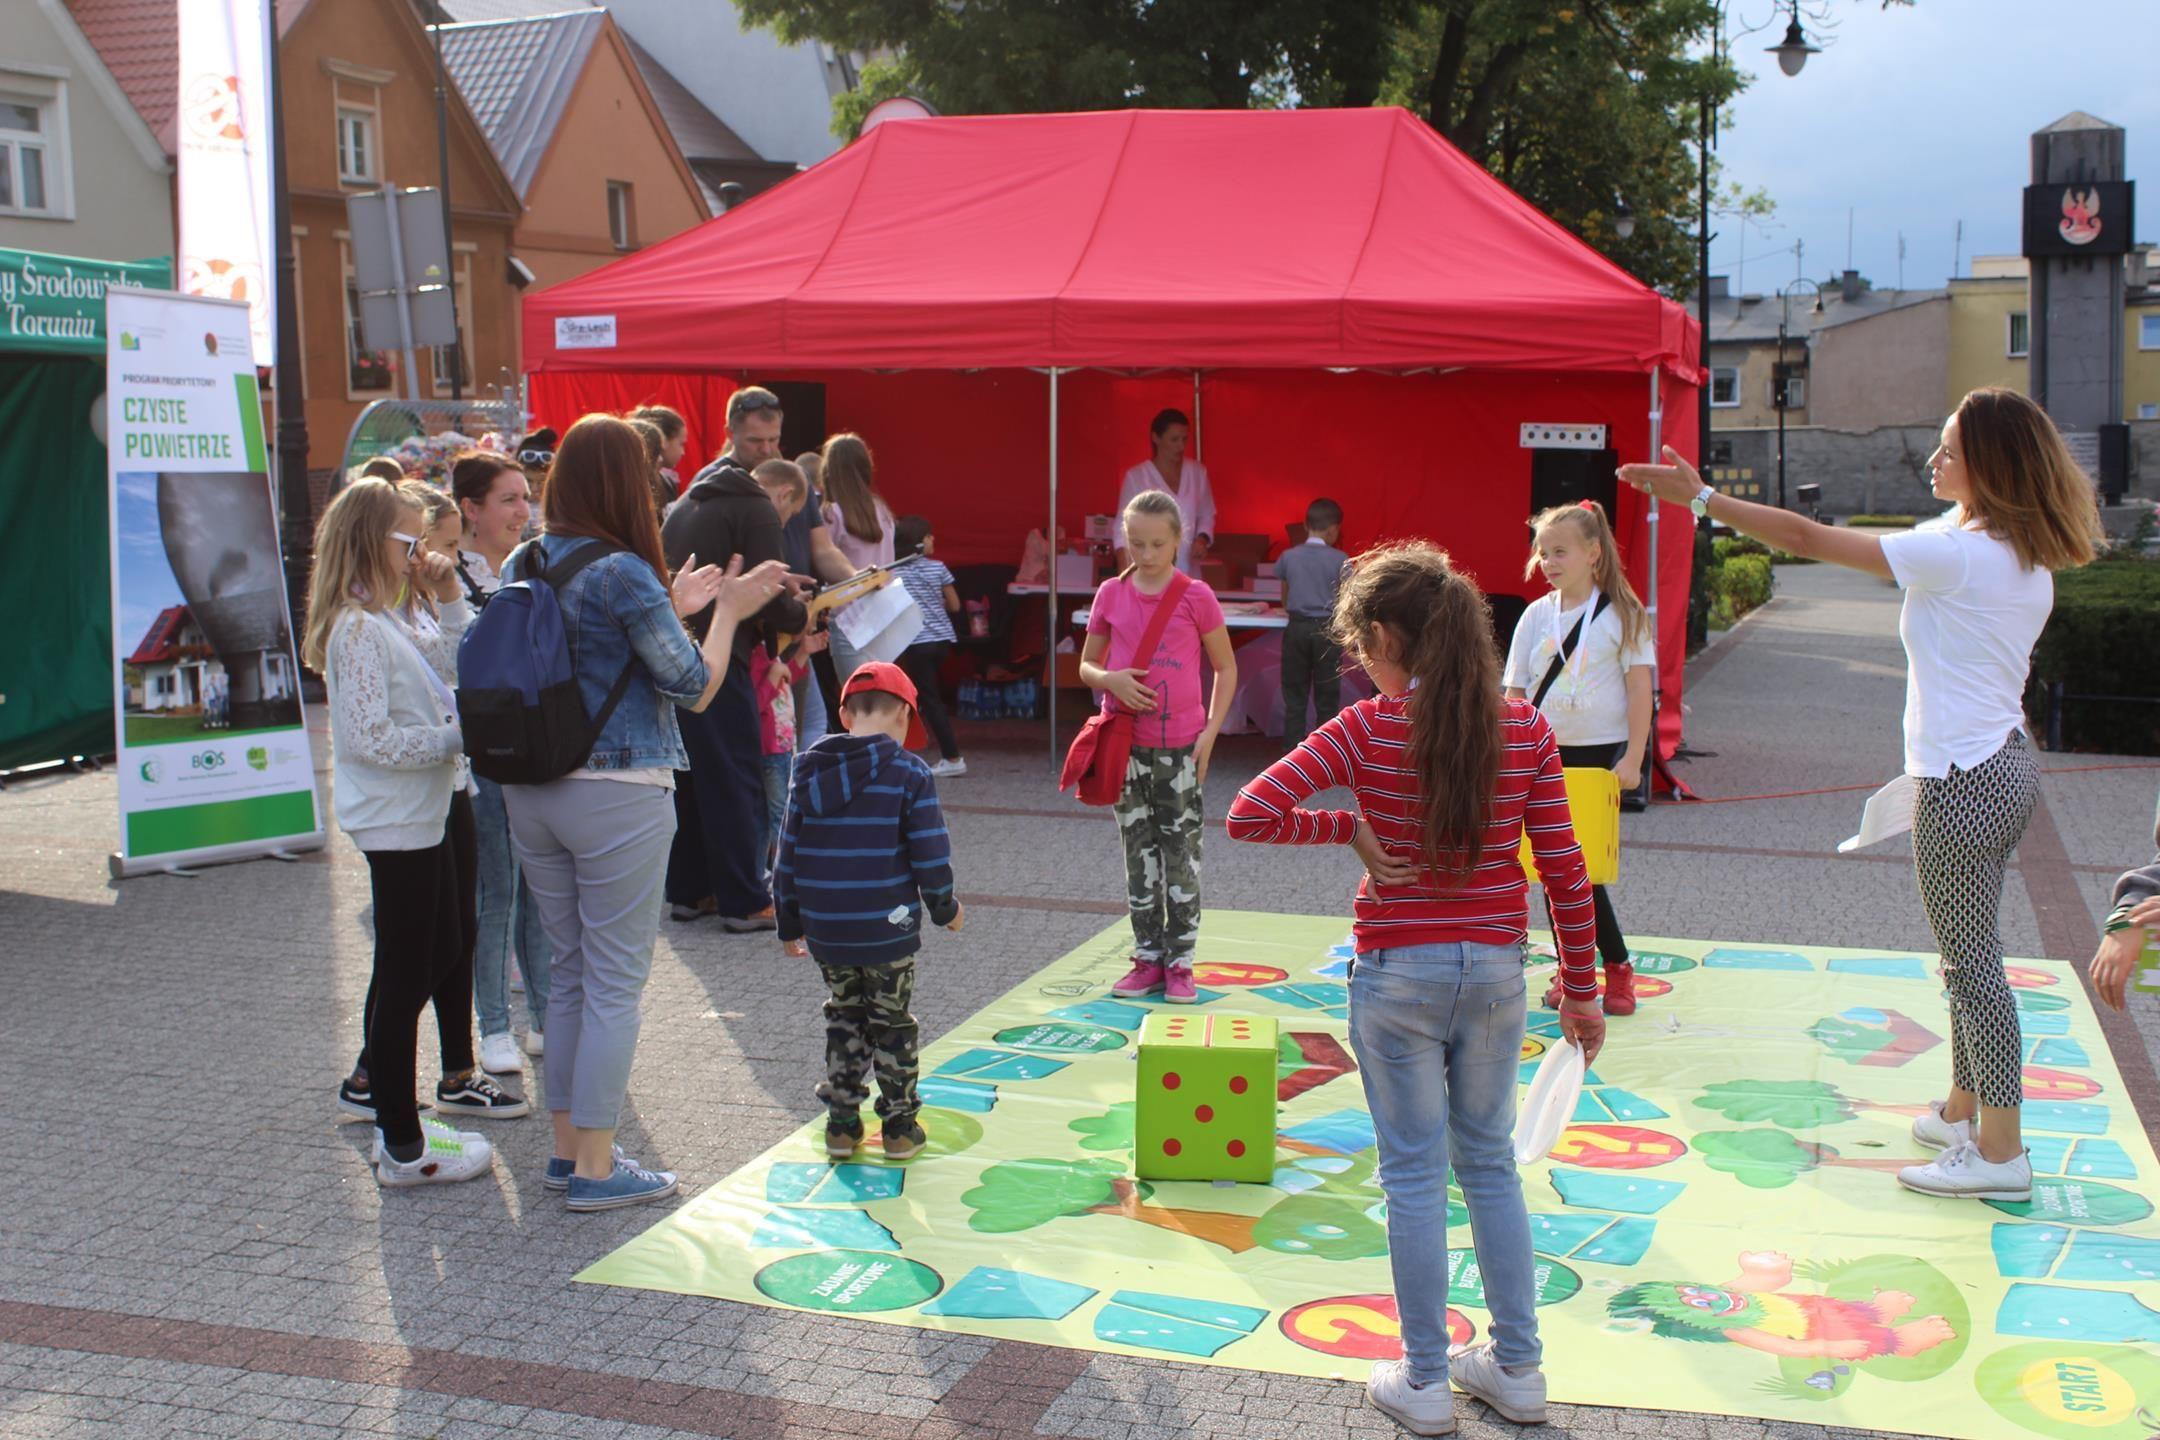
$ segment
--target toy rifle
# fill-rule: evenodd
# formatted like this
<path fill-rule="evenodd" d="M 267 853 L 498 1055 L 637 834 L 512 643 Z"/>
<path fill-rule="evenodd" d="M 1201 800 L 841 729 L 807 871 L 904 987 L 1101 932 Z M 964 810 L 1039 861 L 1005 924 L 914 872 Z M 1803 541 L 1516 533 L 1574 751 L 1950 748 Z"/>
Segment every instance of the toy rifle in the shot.
<path fill-rule="evenodd" d="M 918 552 L 897 559 L 889 565 L 873 566 L 844 579 L 820 587 L 805 603 L 806 617 L 804 632 L 816 630 L 822 617 L 895 582 L 899 568 L 919 560 Z M 782 657 L 792 660 L 791 650 L 802 637 L 801 633 L 779 635 L 776 648 Z"/>

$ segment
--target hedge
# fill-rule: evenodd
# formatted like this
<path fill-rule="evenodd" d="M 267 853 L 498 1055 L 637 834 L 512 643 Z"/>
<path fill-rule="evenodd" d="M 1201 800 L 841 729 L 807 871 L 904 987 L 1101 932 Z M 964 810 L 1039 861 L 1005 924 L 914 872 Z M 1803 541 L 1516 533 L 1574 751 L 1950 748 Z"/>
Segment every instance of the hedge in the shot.
<path fill-rule="evenodd" d="M 1857 514 L 1848 518 L 1844 523 L 1850 528 L 1909 528 L 1917 525 L 1919 517 L 1909 515 Z"/>
<path fill-rule="evenodd" d="M 1763 554 L 1729 552 L 1707 570 L 1705 580 L 1710 602 L 1710 624 L 1716 628 L 1727 628 L 1748 612 L 1766 602 L 1772 594 L 1771 560 Z"/>
<path fill-rule="evenodd" d="M 2160 561 L 2120 552 L 2089 566 L 2057 574 L 2055 608 L 2034 651 L 2024 708 L 2037 733 L 2046 735 L 2049 686 L 2060 681 L 2070 694 L 2127 696 L 2160 702 L 2160 667 L 2155 664 L 2156 617 L 2160 617 Z M 2141 755 L 2160 754 L 2160 703 L 2132 704 L 2072 700 L 2064 705 L 2062 742 L 2065 749 Z"/>

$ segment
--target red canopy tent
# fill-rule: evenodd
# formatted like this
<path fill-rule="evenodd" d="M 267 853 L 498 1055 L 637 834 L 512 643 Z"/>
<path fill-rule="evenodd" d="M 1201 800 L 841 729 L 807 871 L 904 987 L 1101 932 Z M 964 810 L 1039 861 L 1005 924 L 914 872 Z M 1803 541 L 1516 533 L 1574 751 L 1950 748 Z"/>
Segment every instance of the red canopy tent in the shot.
<path fill-rule="evenodd" d="M 1145 456 L 1147 419 L 1164 404 L 1193 409 L 1226 532 L 1280 533 L 1320 493 L 1344 503 L 1348 545 L 1413 534 L 1442 542 L 1495 594 L 1537 594 L 1523 578 L 1532 466 L 1526 424 L 1602 425 L 1621 458 L 1652 456 L 1661 436 L 1692 452 L 1699 379 L 1694 321 L 1530 206 L 1405 110 L 1381 109 L 1236 112 L 1125 112 L 890 121 L 803 175 L 696 229 L 525 300 L 524 355 L 534 410 L 550 423 L 653 400 L 674 405 L 693 425 L 692 456 L 717 450 L 726 397 L 738 384 L 807 378 L 825 384 L 828 428 L 865 434 L 894 508 L 931 517 L 944 558 L 1009 561 L 1047 513 L 1077 535 L 1082 517 L 1113 508 L 1122 471 Z M 1631 576 L 1658 609 L 1664 751 L 1677 741 L 1691 527 L 1666 524 L 1650 571 L 1656 508 L 1623 487 L 1614 517 Z"/>

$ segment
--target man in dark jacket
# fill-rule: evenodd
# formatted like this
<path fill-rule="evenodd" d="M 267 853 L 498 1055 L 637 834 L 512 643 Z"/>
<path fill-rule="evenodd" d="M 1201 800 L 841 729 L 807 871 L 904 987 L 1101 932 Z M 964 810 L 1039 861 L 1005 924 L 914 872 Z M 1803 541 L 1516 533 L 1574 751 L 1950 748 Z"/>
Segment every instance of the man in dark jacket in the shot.
<path fill-rule="evenodd" d="M 877 1079 L 882 1152 L 887 1160 L 907 1160 L 927 1142 L 918 1120 L 917 1023 L 910 1012 L 915 963 L 925 922 L 959 931 L 965 915 L 955 892 L 949 840 L 929 766 L 906 750 L 924 743 L 915 688 L 898 666 L 876 661 L 861 666 L 843 685 L 842 720 L 847 734 L 829 735 L 801 754 L 788 806 L 774 880 L 781 940 L 804 939 L 828 985 L 826 1077 L 816 1091 L 828 1106 L 827 1155 L 846 1160 L 865 1137 L 860 1112 L 872 1071 Z"/>
<path fill-rule="evenodd" d="M 741 932 L 774 928 L 768 881 L 756 841 L 764 805 L 760 727 L 748 661 L 752 648 L 780 633 L 798 633 L 806 622 L 803 601 L 784 590 L 752 622 L 737 627 L 726 680 L 704 713 L 679 712 L 680 729 L 692 768 L 676 773 L 677 830 L 664 886 L 672 917 L 682 921 L 717 912 L 725 929 Z M 698 475 L 686 493 L 668 512 L 661 535 L 670 567 L 679 567 L 690 554 L 721 565 L 740 554 L 745 570 L 783 555 L 782 526 L 773 504 L 749 472 L 754 466 L 738 434 L 750 416 L 771 417 L 771 446 L 777 450 L 777 404 L 770 392 L 751 387 L 736 392 L 729 405 L 730 449 Z M 711 620 L 711 608 L 689 618 L 692 631 L 702 638 Z"/>

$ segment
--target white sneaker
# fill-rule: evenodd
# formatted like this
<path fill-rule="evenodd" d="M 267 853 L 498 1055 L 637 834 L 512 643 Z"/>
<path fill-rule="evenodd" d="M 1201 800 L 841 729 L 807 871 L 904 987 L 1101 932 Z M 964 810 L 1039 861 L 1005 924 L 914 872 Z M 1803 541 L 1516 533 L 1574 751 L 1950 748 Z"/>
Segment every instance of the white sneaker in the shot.
<path fill-rule="evenodd" d="M 1447 1384 L 1435 1383 L 1421 1388 L 1413 1386 L 1407 1376 L 1406 1362 L 1401 1360 L 1375 1361 L 1368 1382 L 1368 1397 L 1374 1405 L 1413 1433 L 1424 1436 L 1451 1435 L 1456 1429 L 1452 1396 Z"/>
<path fill-rule="evenodd" d="M 536 1028 L 528 1030 L 523 1038 L 522 1044 L 526 1055 L 537 1058 L 544 1054 L 544 1034 L 542 1030 Z"/>
<path fill-rule="evenodd" d="M 2009 1162 L 1990 1162 L 1983 1157 L 1976 1144 L 1966 1144 L 1945 1150 L 1935 1161 L 1906 1168 L 1898 1173 L 1899 1183 L 1915 1191 L 1944 1198 L 1966 1198 L 2023 1203 L 2031 1199 L 2032 1175 L 2029 1156 L 2022 1152 Z"/>
<path fill-rule="evenodd" d="M 478 1053 L 479 1062 L 483 1070 L 495 1074 L 522 1074 L 523 1064 L 516 1041 L 510 1032 L 498 1032 L 481 1037 Z"/>
<path fill-rule="evenodd" d="M 1518 1424 L 1542 1424 L 1546 1422 L 1546 1381 L 1540 1368 L 1512 1369 L 1502 1366 L 1493 1355 L 1490 1341 L 1473 1346 L 1455 1346 L 1450 1349 L 1450 1382 L 1456 1387 L 1480 1400 L 1504 1418 Z"/>
<path fill-rule="evenodd" d="M 953 758 L 951 759 L 941 759 L 931 765 L 931 772 L 934 777 L 955 777 L 965 775 L 968 769 L 965 758 Z"/>
<path fill-rule="evenodd" d="M 421 1120 L 424 1136 L 431 1139 L 442 1139 L 451 1141 L 487 1143 L 484 1136 L 477 1132 L 460 1130 L 435 1118 L 423 1116 Z M 371 1155 L 371 1164 L 381 1161 L 385 1155 L 383 1135 L 378 1127 L 373 1132 L 373 1147 Z"/>
<path fill-rule="evenodd" d="M 423 1125 L 423 1153 L 412 1162 L 400 1162 L 388 1154 L 378 1129 L 376 1136 L 375 1170 L 380 1185 L 385 1189 L 470 1180 L 487 1172 L 493 1165 L 492 1149 L 484 1137 Z"/>
<path fill-rule="evenodd" d="M 1911 1129 L 1912 1138 L 1919 1144 L 1933 1150 L 1946 1150 L 1973 1143 L 1971 1121 L 1950 1122 L 1943 1118 L 1944 1102 L 1930 1102 L 1928 1112 L 1914 1119 Z"/>

